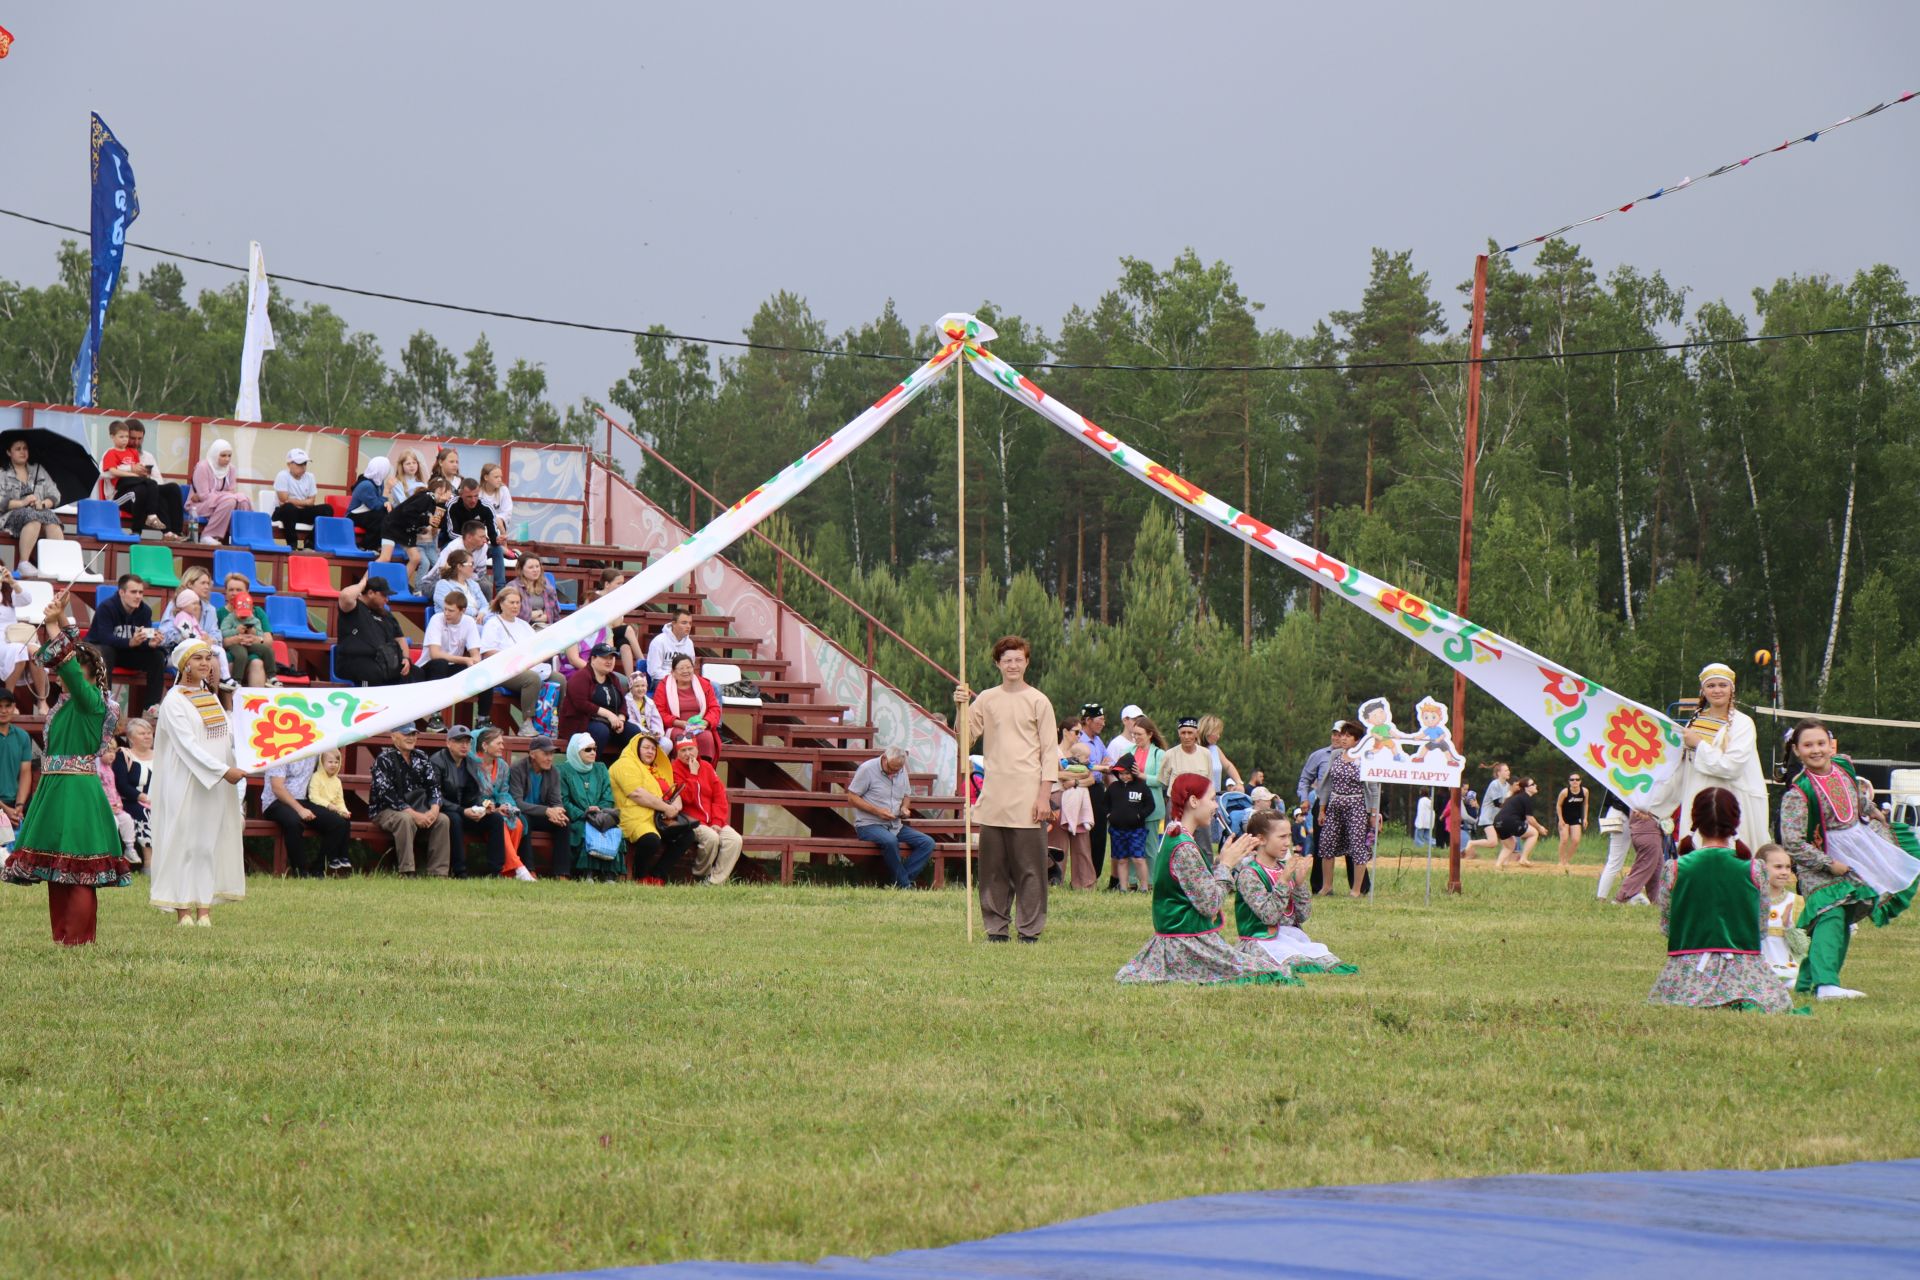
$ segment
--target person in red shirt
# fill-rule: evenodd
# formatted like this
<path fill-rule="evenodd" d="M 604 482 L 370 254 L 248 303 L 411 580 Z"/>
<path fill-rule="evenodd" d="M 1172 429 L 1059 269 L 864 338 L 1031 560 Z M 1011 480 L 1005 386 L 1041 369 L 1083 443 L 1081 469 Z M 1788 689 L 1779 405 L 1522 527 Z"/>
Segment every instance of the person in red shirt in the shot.
<path fill-rule="evenodd" d="M 696 742 L 700 758 L 716 762 L 720 756 L 720 698 L 712 682 L 696 674 L 693 657 L 683 653 L 673 658 L 669 676 L 659 682 L 654 698 L 664 728 L 673 738 L 689 737 Z"/>
<path fill-rule="evenodd" d="M 161 479 L 156 457 L 143 450 L 145 428 L 134 420 L 116 420 L 109 428 L 114 445 L 102 458 L 102 481 L 111 480 L 116 501 L 124 495 L 133 495 L 124 505 L 132 517 L 135 528 L 159 531 L 166 540 L 178 540 L 184 532 L 183 496 L 178 486 Z"/>
<path fill-rule="evenodd" d="M 742 838 L 730 824 L 731 810 L 727 789 L 710 762 L 701 758 L 696 740 L 690 736 L 676 740 L 674 748 L 674 772 L 684 813 L 695 821 L 693 877 L 715 885 L 727 883 L 742 852 Z"/>

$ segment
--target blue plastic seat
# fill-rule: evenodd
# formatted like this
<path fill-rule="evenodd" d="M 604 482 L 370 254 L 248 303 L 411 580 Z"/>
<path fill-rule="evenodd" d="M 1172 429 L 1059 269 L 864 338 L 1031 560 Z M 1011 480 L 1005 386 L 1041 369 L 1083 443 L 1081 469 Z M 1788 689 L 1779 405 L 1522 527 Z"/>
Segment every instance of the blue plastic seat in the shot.
<path fill-rule="evenodd" d="M 415 593 L 411 590 L 404 564 L 388 562 L 378 562 L 367 565 L 369 578 L 379 578 L 388 584 L 390 602 L 407 603 L 427 603 L 429 598 Z"/>
<path fill-rule="evenodd" d="M 212 568 L 214 582 L 224 584 L 230 574 L 239 574 L 247 579 L 254 594 L 261 596 L 271 596 L 277 589 L 260 581 L 257 575 L 255 558 L 251 551 L 228 549 L 221 549 L 214 552 Z"/>
<path fill-rule="evenodd" d="M 125 531 L 121 523 L 122 508 L 114 502 L 92 499 L 83 499 L 77 503 L 77 531 L 81 536 L 104 542 L 126 544 L 140 541 L 139 536 Z"/>
<path fill-rule="evenodd" d="M 312 640 L 323 640 L 329 638 L 326 634 L 311 627 L 307 600 L 303 597 L 285 594 L 267 597 L 265 611 L 268 628 L 276 637 Z"/>
<path fill-rule="evenodd" d="M 314 550 L 333 557 L 372 561 L 377 553 L 360 549 L 356 540 L 356 528 L 350 519 L 332 517 L 317 517 L 314 523 Z"/>
<path fill-rule="evenodd" d="M 233 545 L 264 553 L 289 553 L 294 549 L 274 538 L 274 527 L 271 515 L 264 512 L 236 510 L 232 514 L 229 542 Z"/>

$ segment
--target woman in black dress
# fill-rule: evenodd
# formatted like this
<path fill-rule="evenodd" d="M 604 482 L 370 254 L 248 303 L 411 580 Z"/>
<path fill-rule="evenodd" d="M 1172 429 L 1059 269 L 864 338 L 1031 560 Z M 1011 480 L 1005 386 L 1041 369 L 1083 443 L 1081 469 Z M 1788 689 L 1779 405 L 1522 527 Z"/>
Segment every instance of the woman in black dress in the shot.
<path fill-rule="evenodd" d="M 1585 789 L 1582 776 L 1577 773 L 1569 776 L 1567 783 L 1557 798 L 1556 808 L 1559 825 L 1559 865 L 1564 867 L 1570 864 L 1583 836 L 1589 795 Z"/>

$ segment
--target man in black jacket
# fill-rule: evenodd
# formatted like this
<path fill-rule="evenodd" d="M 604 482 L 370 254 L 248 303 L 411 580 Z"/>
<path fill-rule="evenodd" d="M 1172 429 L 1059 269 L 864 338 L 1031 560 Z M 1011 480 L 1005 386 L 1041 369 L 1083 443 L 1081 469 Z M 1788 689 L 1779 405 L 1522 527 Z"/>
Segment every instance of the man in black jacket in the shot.
<path fill-rule="evenodd" d="M 124 574 L 117 581 L 118 590 L 96 608 L 85 639 L 102 651 L 109 672 L 116 666 L 140 672 L 145 678 L 144 688 L 129 694 L 130 711 L 136 714 L 162 694 L 166 654 L 165 641 L 153 627 L 152 608 L 143 601 L 147 583 L 136 574 Z"/>
<path fill-rule="evenodd" d="M 465 876 L 464 839 L 469 828 L 481 831 L 486 844 L 491 873 L 499 876 L 505 864 L 505 818 L 487 803 L 482 782 L 471 761 L 472 731 L 464 725 L 455 725 L 448 731 L 446 746 L 432 755 L 431 760 L 439 776 L 443 811 L 448 818 L 452 877 L 461 878 Z"/>
<path fill-rule="evenodd" d="M 508 783 L 510 795 L 519 809 L 529 834 L 542 831 L 549 836 L 554 852 L 548 876 L 564 879 L 572 874 L 572 856 L 568 829 L 569 817 L 564 807 L 554 756 L 557 745 L 553 739 L 542 736 L 532 739 L 527 755 L 510 767 Z"/>
<path fill-rule="evenodd" d="M 498 591 L 505 583 L 504 555 L 492 509 L 481 500 L 479 481 L 471 476 L 461 480 L 459 494 L 447 508 L 447 518 L 442 522 L 438 536 L 439 545 L 443 548 L 471 522 L 478 521 L 486 527 L 486 543 L 490 549 L 493 590 Z M 480 555 L 474 551 L 476 565 Z"/>

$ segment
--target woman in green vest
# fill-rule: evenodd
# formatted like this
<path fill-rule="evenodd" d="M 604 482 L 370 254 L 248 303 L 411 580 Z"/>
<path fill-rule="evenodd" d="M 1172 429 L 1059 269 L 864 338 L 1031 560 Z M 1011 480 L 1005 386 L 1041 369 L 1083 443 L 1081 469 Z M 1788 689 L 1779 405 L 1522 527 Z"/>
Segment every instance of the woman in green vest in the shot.
<path fill-rule="evenodd" d="M 1908 907 L 1920 879 L 1920 846 L 1909 827 L 1889 824 L 1874 806 L 1871 786 L 1858 778 L 1850 761 L 1836 755 L 1833 735 L 1822 722 L 1811 718 L 1798 721 L 1787 738 L 1803 769 L 1785 791 L 1781 805 L 1781 840 L 1793 863 L 1805 902 L 1798 923 L 1808 933 L 1809 949 L 1793 986 L 1822 1000 L 1856 998 L 1864 994 L 1839 984 L 1853 926 L 1864 918 L 1881 927 Z"/>
<path fill-rule="evenodd" d="M 1220 849 L 1217 865 L 1195 841 L 1192 832 L 1206 828 L 1218 807 L 1207 775 L 1185 773 L 1174 780 L 1168 794 L 1170 820 L 1151 864 L 1151 904 L 1154 936 L 1116 976 L 1120 983 L 1281 983 L 1292 981 L 1276 961 L 1265 955 L 1238 952 L 1222 935 L 1222 911 L 1229 893 L 1231 872 L 1254 844 L 1250 837 L 1238 837 Z"/>
<path fill-rule="evenodd" d="M 1728 788 L 1707 787 L 1696 794 L 1691 807 L 1691 834 L 1679 857 L 1664 866 L 1660 895 L 1661 923 L 1669 943 L 1668 961 L 1650 991 L 1649 1003 L 1781 1012 L 1791 1008 L 1791 995 L 1772 974 L 1762 954 L 1761 943 L 1768 913 L 1765 869 L 1735 837 L 1741 825 L 1740 801 Z"/>
<path fill-rule="evenodd" d="M 1260 810 L 1249 818 L 1245 833 L 1255 841 L 1252 854 L 1241 861 L 1232 873 L 1239 951 L 1269 956 L 1291 975 L 1310 973 L 1356 974 L 1357 966 L 1342 963 L 1327 947 L 1310 939 L 1303 927 L 1314 906 L 1309 880 L 1311 859 L 1294 851 L 1291 820 L 1286 814 Z"/>

